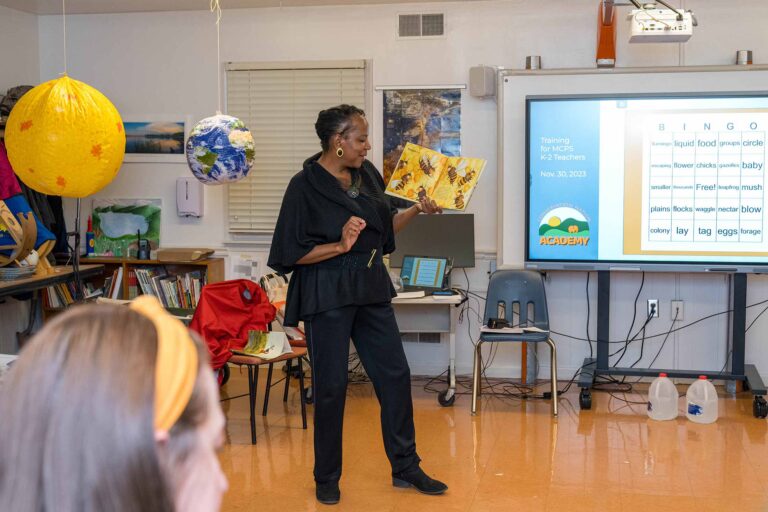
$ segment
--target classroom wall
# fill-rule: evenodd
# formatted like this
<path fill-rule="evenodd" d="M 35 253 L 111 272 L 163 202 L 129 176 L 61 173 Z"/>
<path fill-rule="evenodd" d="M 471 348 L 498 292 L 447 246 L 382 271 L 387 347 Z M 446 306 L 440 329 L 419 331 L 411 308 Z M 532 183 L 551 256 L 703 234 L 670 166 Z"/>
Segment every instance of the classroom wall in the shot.
<path fill-rule="evenodd" d="M 37 16 L 0 6 L 0 95 L 4 95 L 8 88 L 18 85 L 34 85 L 40 80 L 40 70 Z"/>
<path fill-rule="evenodd" d="M 20 85 L 36 85 L 40 78 L 40 65 L 38 51 L 38 31 L 37 16 L 0 6 L 0 96 L 4 95 L 8 88 Z M 16 331 L 24 330 L 28 316 L 29 306 L 27 301 L 20 302 L 10 298 L 0 303 L 0 353 L 7 353 L 16 351 Z"/>
<path fill-rule="evenodd" d="M 469 67 L 480 64 L 522 68 L 526 55 L 542 55 L 543 67 L 594 67 L 597 0 L 498 0 L 470 2 L 225 10 L 222 21 L 221 61 L 251 61 L 369 59 L 372 63 L 369 115 L 373 129 L 373 162 L 379 162 L 381 92 L 372 91 L 376 85 L 467 84 Z M 216 42 L 212 14 L 196 12 L 69 16 L 67 20 L 70 75 L 103 90 L 125 117 L 164 114 L 189 115 L 194 121 L 213 114 L 217 107 Z M 732 64 L 736 49 L 753 49 L 756 64 L 768 61 L 768 42 L 762 32 L 768 8 L 761 0 L 737 0 L 725 3 L 688 0 L 674 3 L 695 10 L 700 24 L 688 44 L 628 45 L 626 6 L 618 9 L 618 66 Z M 97 196 L 116 198 L 160 197 L 163 201 L 162 244 L 172 246 L 210 246 L 231 257 L 230 265 L 243 257 L 263 258 L 264 244 L 236 245 L 229 242 L 225 229 L 224 188 L 207 187 L 203 219 L 183 219 L 175 216 L 174 179 L 189 174 L 184 164 L 174 164 L 125 164 L 118 178 Z M 465 91 L 462 101 L 462 147 L 464 154 L 488 158 L 487 169 L 468 208 L 476 217 L 478 266 L 467 273 L 470 289 L 483 294 L 496 248 L 496 102 L 471 98 Z M 723 276 L 648 274 L 638 300 L 637 316 L 644 317 L 646 298 L 660 298 L 662 317 L 648 325 L 648 333 L 665 333 L 670 327 L 669 300 L 674 297 L 686 301 L 686 321 L 727 309 L 727 278 Z M 671 335 L 655 366 L 720 369 L 726 357 L 727 322 L 723 315 Z M 588 305 L 590 312 L 590 336 L 594 338 L 595 278 L 590 283 L 590 302 L 586 300 L 586 273 L 549 273 L 547 278 L 550 312 L 555 330 L 577 337 L 586 337 Z M 612 296 L 612 339 L 624 339 L 630 326 L 641 275 L 615 275 Z M 397 15 L 404 12 L 445 12 L 446 37 L 428 40 L 400 40 L 396 38 Z M 54 78 L 61 70 L 61 19 L 58 15 L 39 17 L 40 78 Z M 414 373 L 440 373 L 448 356 L 447 345 L 407 344 L 406 348 Z M 560 376 L 570 376 L 589 352 L 586 342 L 558 336 Z M 477 321 L 458 325 L 458 373 L 469 373 L 472 360 L 471 338 L 477 338 Z M 768 352 L 761 339 L 766 330 L 761 319 L 748 334 L 748 357 L 768 376 Z M 515 347 L 501 347 L 490 369 L 490 374 L 519 376 L 519 350 Z M 750 302 L 768 296 L 764 278 L 750 278 Z M 644 344 L 644 356 L 661 346 L 661 336 Z M 546 349 L 541 350 L 542 375 L 548 375 Z M 626 356 L 633 362 L 639 354 L 639 345 Z M 464 285 L 464 274 L 454 275 L 454 283 Z M 753 307 L 748 322 L 757 314 Z"/>

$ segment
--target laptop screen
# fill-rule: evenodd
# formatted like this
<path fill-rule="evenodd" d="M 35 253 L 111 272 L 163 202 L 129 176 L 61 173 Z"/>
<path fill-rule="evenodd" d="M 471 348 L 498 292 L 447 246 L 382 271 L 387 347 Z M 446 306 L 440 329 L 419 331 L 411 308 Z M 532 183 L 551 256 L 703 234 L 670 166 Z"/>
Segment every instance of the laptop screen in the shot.
<path fill-rule="evenodd" d="M 445 286 L 445 281 L 449 267 L 449 263 L 447 258 L 435 257 L 411 256 L 403 256 L 403 263 L 400 275 L 405 288 L 419 288 L 440 290 Z"/>

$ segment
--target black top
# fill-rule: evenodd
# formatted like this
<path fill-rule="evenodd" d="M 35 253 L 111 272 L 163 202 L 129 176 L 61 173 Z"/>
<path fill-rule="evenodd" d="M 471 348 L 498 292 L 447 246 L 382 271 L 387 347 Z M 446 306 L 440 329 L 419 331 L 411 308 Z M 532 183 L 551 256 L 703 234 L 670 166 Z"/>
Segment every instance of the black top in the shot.
<path fill-rule="evenodd" d="M 390 301 L 396 293 L 380 256 L 394 252 L 395 245 L 392 219 L 397 210 L 391 207 L 384 191 L 384 182 L 377 169 L 366 159 L 360 169 L 352 170 L 352 184 L 360 180 L 360 194 L 353 199 L 343 189 L 337 179 L 317 163 L 319 153 L 304 161 L 303 169 L 293 177 L 286 190 L 273 236 L 268 262 L 270 267 L 281 273 L 293 272 L 288 289 L 284 325 L 296 326 L 299 320 L 307 320 L 314 314 L 349 305 L 363 305 Z M 340 241 L 342 228 L 351 216 L 364 218 L 366 225 L 350 252 L 315 264 L 299 265 L 295 263 L 318 245 Z"/>

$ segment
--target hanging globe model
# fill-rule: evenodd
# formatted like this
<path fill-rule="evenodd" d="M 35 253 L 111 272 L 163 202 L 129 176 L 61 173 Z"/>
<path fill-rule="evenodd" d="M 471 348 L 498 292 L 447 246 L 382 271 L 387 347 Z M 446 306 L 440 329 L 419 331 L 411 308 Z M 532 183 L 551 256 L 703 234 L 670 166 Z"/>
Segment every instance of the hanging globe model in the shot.
<path fill-rule="evenodd" d="M 219 114 L 202 120 L 193 127 L 186 144 L 186 155 L 189 166 L 195 177 L 204 184 L 213 185 L 235 182 L 246 177 L 254 162 L 254 143 L 252 135 L 240 119 L 230 116 Z"/>

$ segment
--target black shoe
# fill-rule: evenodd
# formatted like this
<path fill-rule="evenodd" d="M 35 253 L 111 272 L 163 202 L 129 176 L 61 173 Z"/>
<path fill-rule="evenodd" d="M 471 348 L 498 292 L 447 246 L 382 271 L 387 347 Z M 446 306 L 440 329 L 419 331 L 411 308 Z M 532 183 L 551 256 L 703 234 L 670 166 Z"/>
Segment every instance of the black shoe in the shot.
<path fill-rule="evenodd" d="M 411 469 L 393 474 L 393 486 L 401 488 L 415 487 L 419 492 L 430 495 L 437 495 L 442 494 L 448 489 L 447 485 L 442 482 L 433 479 L 426 475 L 418 465 L 415 469 Z"/>
<path fill-rule="evenodd" d="M 333 482 L 321 483 L 316 483 L 316 497 L 319 502 L 328 505 L 337 504 L 340 500 L 340 491 L 338 481 L 331 481 Z"/>

